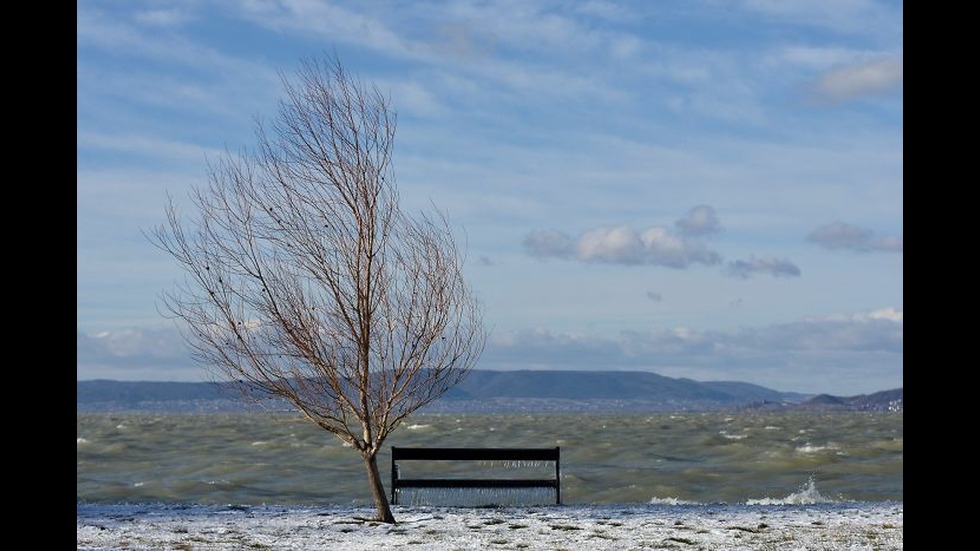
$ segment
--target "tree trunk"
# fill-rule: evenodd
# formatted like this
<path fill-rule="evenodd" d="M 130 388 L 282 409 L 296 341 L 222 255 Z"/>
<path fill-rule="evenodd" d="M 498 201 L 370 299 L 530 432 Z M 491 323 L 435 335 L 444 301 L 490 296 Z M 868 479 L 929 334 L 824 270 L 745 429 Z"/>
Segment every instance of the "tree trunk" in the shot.
<path fill-rule="evenodd" d="M 378 468 L 376 454 L 364 455 L 365 465 L 369 482 L 372 490 L 373 498 L 377 513 L 377 519 L 381 522 L 394 524 L 396 522 L 393 516 L 381 477 Z"/>

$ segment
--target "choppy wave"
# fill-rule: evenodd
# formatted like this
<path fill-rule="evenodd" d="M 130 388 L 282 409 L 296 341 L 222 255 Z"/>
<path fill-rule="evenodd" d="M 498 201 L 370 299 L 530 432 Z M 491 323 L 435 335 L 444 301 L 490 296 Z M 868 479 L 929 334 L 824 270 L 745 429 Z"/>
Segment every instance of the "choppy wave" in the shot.
<path fill-rule="evenodd" d="M 680 499 L 676 497 L 668 497 L 664 498 L 658 497 L 654 497 L 649 500 L 649 504 L 656 505 L 670 505 L 674 506 L 679 505 L 696 505 L 697 502 Z"/>
<path fill-rule="evenodd" d="M 760 504 L 821 503 L 831 496 L 848 501 L 901 501 L 903 497 L 903 415 L 765 413 L 736 414 L 484 415 L 416 415 L 390 437 L 377 460 L 382 467 L 389 464 L 388 446 L 459 447 L 561 447 L 562 501 L 570 504 L 676 504 Z M 80 501 L 108 502 L 344 504 L 369 502 L 362 461 L 349 446 L 297 416 L 258 414 L 170 415 L 150 414 L 78 414 L 77 419 L 77 496 Z M 554 467 L 518 462 L 462 464 L 455 462 L 415 462 L 402 466 L 404 477 L 515 478 L 548 478 L 554 475 Z M 799 486 L 813 473 L 821 491 L 814 485 Z"/>
<path fill-rule="evenodd" d="M 831 443 L 824 446 L 814 445 L 808 441 L 805 445 L 796 448 L 797 453 L 812 454 L 831 451 L 835 452 L 839 451 L 839 447 Z"/>
<path fill-rule="evenodd" d="M 748 505 L 810 505 L 832 503 L 837 501 L 824 496 L 818 491 L 815 480 L 811 477 L 806 484 L 797 491 L 783 498 L 772 498 L 750 499 L 745 503 Z"/>

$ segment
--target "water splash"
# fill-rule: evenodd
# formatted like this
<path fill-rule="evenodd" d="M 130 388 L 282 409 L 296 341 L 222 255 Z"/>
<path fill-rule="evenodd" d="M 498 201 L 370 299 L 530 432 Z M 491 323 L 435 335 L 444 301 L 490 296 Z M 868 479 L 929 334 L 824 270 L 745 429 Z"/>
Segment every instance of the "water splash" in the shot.
<path fill-rule="evenodd" d="M 656 505 L 669 505 L 673 506 L 680 505 L 693 505 L 697 504 L 697 502 L 685 500 L 680 499 L 676 497 L 670 497 L 662 498 L 658 497 L 654 497 L 650 499 L 649 504 Z"/>
<path fill-rule="evenodd" d="M 811 475 L 806 484 L 800 487 L 799 491 L 792 493 L 784 498 L 772 498 L 750 499 L 746 503 L 749 505 L 809 505 L 827 503 L 833 503 L 835 500 L 823 496 L 817 489 L 815 479 Z"/>
<path fill-rule="evenodd" d="M 805 454 L 814 454 L 829 451 L 838 451 L 840 448 L 833 443 L 829 443 L 824 446 L 814 445 L 810 442 L 808 442 L 804 445 L 796 448 L 797 452 Z"/>

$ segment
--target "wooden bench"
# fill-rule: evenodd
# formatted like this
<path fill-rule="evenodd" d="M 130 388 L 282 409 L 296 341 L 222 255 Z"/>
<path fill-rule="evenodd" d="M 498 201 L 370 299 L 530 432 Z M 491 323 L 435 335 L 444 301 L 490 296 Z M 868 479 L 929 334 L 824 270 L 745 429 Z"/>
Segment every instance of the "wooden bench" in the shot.
<path fill-rule="evenodd" d="M 398 505 L 398 489 L 414 488 L 550 488 L 555 490 L 555 504 L 561 505 L 560 470 L 560 447 L 546 448 L 416 448 L 392 447 L 391 468 L 391 503 Z M 405 461 L 522 461 L 555 462 L 555 478 L 537 479 L 494 478 L 400 478 L 398 464 Z"/>

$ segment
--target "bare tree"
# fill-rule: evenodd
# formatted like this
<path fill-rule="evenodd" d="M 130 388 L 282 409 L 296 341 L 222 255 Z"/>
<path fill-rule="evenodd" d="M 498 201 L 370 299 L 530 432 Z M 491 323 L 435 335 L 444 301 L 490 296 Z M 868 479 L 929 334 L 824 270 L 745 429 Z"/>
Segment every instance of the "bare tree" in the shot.
<path fill-rule="evenodd" d="M 153 231 L 152 240 L 178 260 L 186 276 L 164 299 L 165 308 L 181 323 L 197 360 L 252 391 L 287 399 L 309 420 L 354 447 L 363 457 L 379 521 L 394 522 L 377 464 L 377 455 L 388 435 L 411 413 L 433 401 L 462 380 L 481 354 L 485 340 L 480 307 L 463 279 L 461 254 L 443 213 L 410 215 L 401 209 L 390 164 L 396 119 L 387 97 L 353 78 L 335 58 L 305 60 L 294 79 L 283 78 L 286 93 L 274 121 L 257 129 L 258 146 L 253 153 L 227 154 L 209 166 L 209 184 L 191 192 L 196 215 L 183 219 L 171 201 L 167 209 L 167 223 Z"/>

